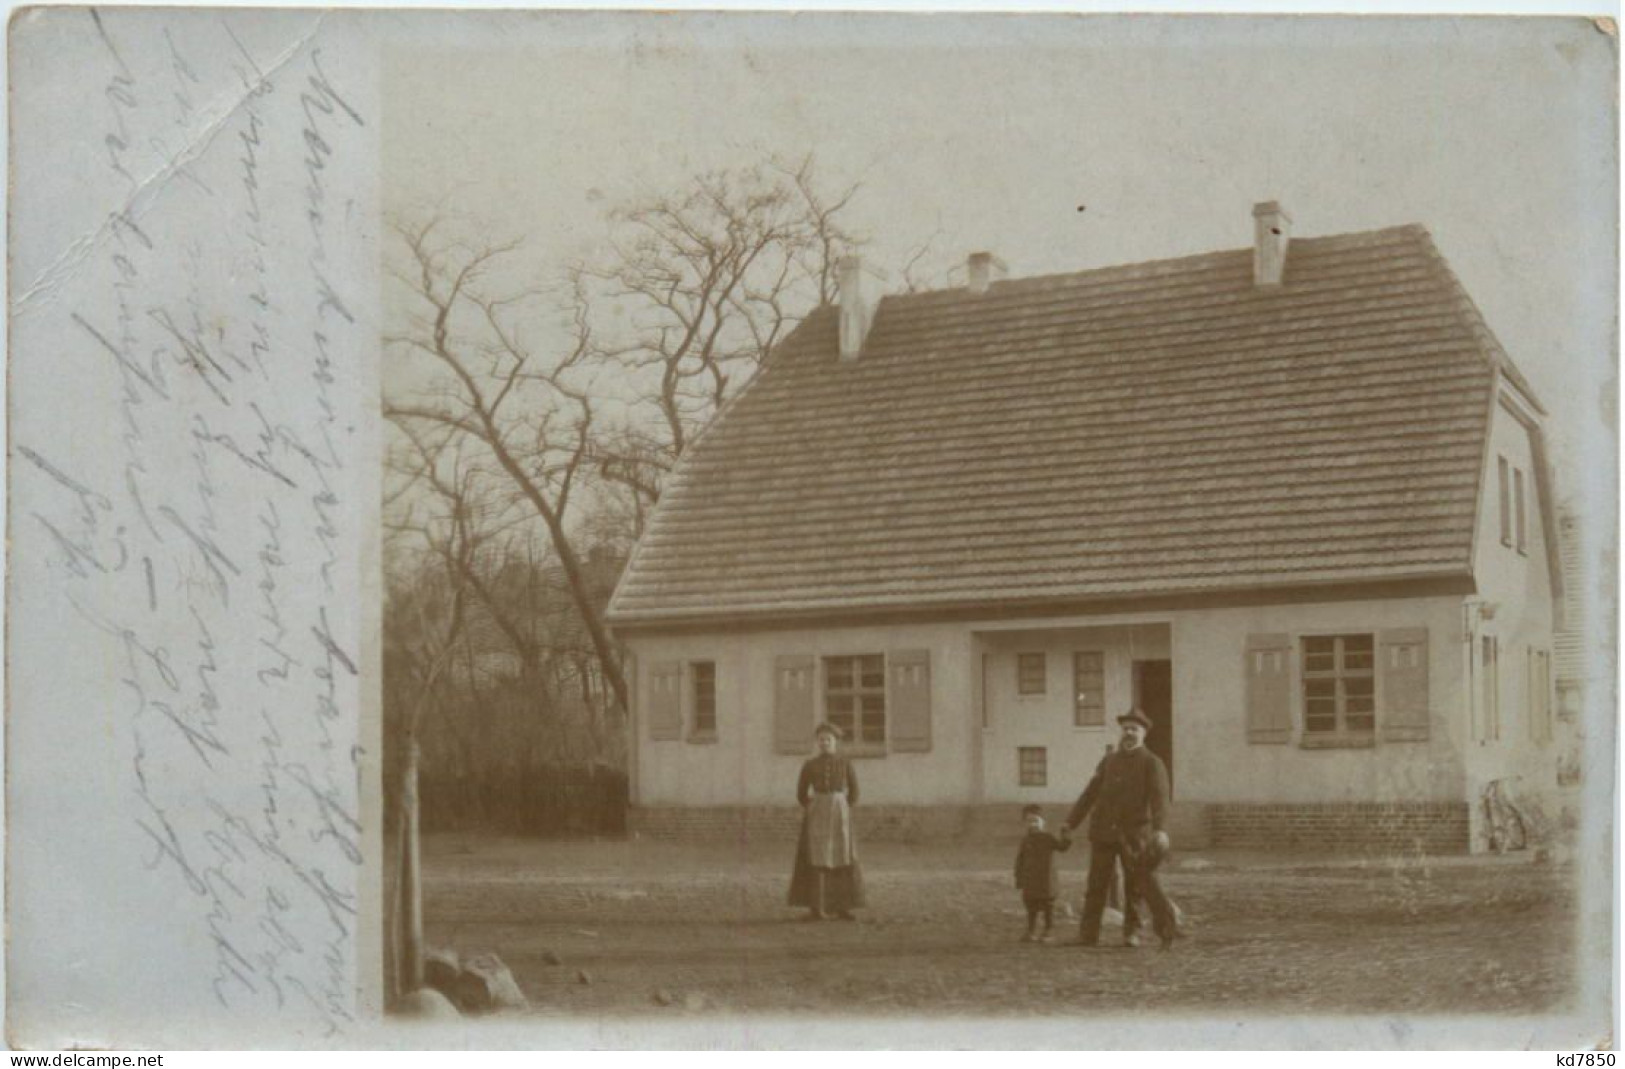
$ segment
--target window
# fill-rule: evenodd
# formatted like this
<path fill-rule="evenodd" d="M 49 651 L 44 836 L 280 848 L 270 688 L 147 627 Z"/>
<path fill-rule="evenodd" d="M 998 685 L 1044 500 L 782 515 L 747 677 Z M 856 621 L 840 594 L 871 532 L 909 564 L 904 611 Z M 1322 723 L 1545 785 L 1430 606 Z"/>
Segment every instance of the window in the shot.
<path fill-rule="evenodd" d="M 1375 725 L 1374 658 L 1373 635 L 1367 634 L 1303 637 L 1304 741 L 1309 744 L 1331 741 L 1365 742 L 1373 738 Z"/>
<path fill-rule="evenodd" d="M 1526 553 L 1526 513 L 1525 502 L 1524 473 L 1522 469 L 1513 469 L 1514 485 L 1514 519 L 1516 548 L 1519 553 Z"/>
<path fill-rule="evenodd" d="M 1500 537 L 1502 544 L 1509 547 L 1513 545 L 1512 534 L 1511 493 L 1510 486 L 1510 468 L 1506 458 L 1501 456 L 1498 461 L 1500 521 Z"/>
<path fill-rule="evenodd" d="M 1040 695 L 1046 693 L 1046 656 L 1043 652 L 1018 654 L 1018 695 Z"/>
<path fill-rule="evenodd" d="M 1499 675 L 1498 636 L 1481 636 L 1480 647 L 1482 728 L 1481 741 L 1494 741 L 1500 738 Z"/>
<path fill-rule="evenodd" d="M 882 654 L 825 658 L 825 707 L 828 720 L 843 731 L 856 749 L 884 747 L 886 739 L 886 695 L 884 658 Z"/>
<path fill-rule="evenodd" d="M 1019 785 L 1025 787 L 1041 787 L 1047 785 L 1047 750 L 1043 747 L 1019 747 L 1018 752 Z"/>
<path fill-rule="evenodd" d="M 1101 726 L 1105 723 L 1104 674 L 1104 654 L 1097 651 L 1079 651 L 1074 653 L 1075 726 Z"/>
<path fill-rule="evenodd" d="M 714 739 L 717 733 L 716 714 L 716 688 L 715 663 L 710 661 L 690 663 L 691 695 L 691 708 L 690 739 Z"/>

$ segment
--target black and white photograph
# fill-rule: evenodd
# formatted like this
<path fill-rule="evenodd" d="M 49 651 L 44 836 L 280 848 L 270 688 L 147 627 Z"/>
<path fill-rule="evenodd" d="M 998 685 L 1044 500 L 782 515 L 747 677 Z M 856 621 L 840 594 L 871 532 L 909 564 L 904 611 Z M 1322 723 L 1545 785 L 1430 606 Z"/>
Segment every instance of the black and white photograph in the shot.
<path fill-rule="evenodd" d="M 22 1049 L 407 1048 L 1596 1050 L 1615 1043 L 1618 465 L 1618 30 L 1613 18 L 825 11 L 443 10 L 32 8 L 12 18 L 6 798 L 7 1041 Z"/>
<path fill-rule="evenodd" d="M 1588 22 L 805 16 L 542 21 L 569 44 L 391 55 L 385 61 L 386 252 L 384 709 L 396 907 L 389 976 L 409 1012 L 1090 1018 L 1154 1014 L 1558 1015 L 1581 1004 L 1595 959 L 1575 923 L 1589 782 L 1608 784 L 1606 704 L 1601 537 L 1611 522 L 1608 453 L 1612 226 L 1581 189 L 1612 172 L 1602 104 L 1581 87 L 1610 84 L 1614 38 Z"/>

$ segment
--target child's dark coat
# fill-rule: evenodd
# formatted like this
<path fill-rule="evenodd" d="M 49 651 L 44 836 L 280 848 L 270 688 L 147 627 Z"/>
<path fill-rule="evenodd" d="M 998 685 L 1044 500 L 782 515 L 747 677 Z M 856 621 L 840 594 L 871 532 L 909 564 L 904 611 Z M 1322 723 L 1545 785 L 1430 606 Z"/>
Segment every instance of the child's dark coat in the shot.
<path fill-rule="evenodd" d="M 1047 831 L 1029 831 L 1022 841 L 1015 863 L 1015 883 L 1025 899 L 1051 899 L 1057 896 L 1059 887 L 1056 854 L 1068 850 L 1071 844 L 1069 840 L 1062 840 Z"/>

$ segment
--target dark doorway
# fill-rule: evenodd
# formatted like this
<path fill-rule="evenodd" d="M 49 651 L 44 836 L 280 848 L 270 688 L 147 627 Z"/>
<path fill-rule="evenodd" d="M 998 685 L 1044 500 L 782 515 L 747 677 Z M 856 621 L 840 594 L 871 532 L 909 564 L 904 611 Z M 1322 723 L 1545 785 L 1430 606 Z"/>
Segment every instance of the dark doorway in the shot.
<path fill-rule="evenodd" d="M 1160 757 L 1168 771 L 1171 790 L 1174 780 L 1174 738 L 1172 718 L 1171 660 L 1138 660 L 1133 662 L 1133 703 L 1151 720 L 1153 727 L 1146 739 L 1147 748 Z"/>

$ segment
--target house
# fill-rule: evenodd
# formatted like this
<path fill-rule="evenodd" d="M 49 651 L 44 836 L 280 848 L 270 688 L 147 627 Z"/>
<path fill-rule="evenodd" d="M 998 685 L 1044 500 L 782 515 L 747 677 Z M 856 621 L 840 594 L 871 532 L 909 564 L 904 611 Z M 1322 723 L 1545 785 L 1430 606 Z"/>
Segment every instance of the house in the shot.
<path fill-rule="evenodd" d="M 810 314 L 683 460 L 611 601 L 610 620 L 635 657 L 632 765 L 633 825 L 652 833 L 780 834 L 793 823 L 795 774 L 824 718 L 847 728 L 864 791 L 860 817 L 872 831 L 915 833 L 995 826 L 1020 803 L 1070 803 L 1116 735 L 1114 716 L 1137 704 L 1156 722 L 1148 743 L 1171 766 L 1177 840 L 1452 851 L 1485 844 L 1485 790 L 1504 780 L 1551 781 L 1553 603 L 1560 590 L 1539 404 L 1420 225 L 1292 241 L 1289 216 L 1273 201 L 1255 207 L 1253 248 L 1053 276 L 1004 281 L 991 255 L 971 256 L 964 288 L 867 300 L 856 261 L 841 264 L 839 305 Z"/>

